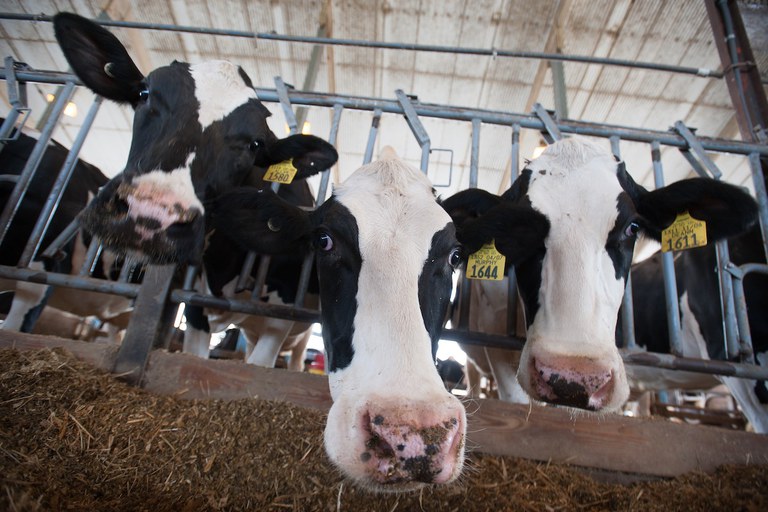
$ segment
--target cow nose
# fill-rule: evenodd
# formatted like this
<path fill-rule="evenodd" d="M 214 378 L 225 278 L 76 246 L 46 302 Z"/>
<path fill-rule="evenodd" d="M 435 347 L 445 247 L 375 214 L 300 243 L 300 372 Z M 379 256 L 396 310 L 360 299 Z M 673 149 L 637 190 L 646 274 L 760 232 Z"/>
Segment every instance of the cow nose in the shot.
<path fill-rule="evenodd" d="M 457 472 L 457 465 L 461 464 L 463 445 L 463 416 L 457 411 L 449 413 L 442 418 L 437 418 L 432 415 L 418 417 L 414 413 L 417 407 L 407 411 L 389 410 L 370 410 L 363 416 L 363 425 L 366 431 L 365 451 L 360 455 L 360 460 L 366 465 L 368 473 L 374 480 L 382 484 L 395 484 L 407 482 L 445 483 L 451 480 Z"/>
<path fill-rule="evenodd" d="M 601 410 L 611 397 L 614 381 L 612 370 L 587 358 L 581 357 L 561 357 L 541 358 L 534 359 L 533 366 L 535 371 L 531 372 L 531 377 L 535 381 L 533 387 L 539 395 L 538 399 L 556 404 L 592 410 Z"/>
<path fill-rule="evenodd" d="M 123 183 L 118 188 L 115 199 L 116 204 L 123 205 L 121 209 L 136 222 L 137 230 L 154 232 L 189 225 L 204 213 L 202 209 L 188 200 L 178 199 L 171 189 L 154 189 L 145 185 L 139 186 Z"/>

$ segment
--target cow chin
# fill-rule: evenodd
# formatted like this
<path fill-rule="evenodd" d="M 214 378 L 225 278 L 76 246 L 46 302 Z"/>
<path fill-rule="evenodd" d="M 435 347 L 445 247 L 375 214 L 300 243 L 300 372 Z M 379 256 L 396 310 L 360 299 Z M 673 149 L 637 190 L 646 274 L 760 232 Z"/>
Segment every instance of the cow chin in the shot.
<path fill-rule="evenodd" d="M 458 399 L 446 392 L 443 396 L 430 400 L 369 396 L 366 400 L 353 402 L 342 396 L 335 400 L 329 413 L 325 433 L 325 446 L 328 456 L 344 475 L 370 491 L 399 493 L 416 490 L 428 484 L 449 484 L 460 475 L 463 466 L 466 428 L 466 413 Z"/>
<path fill-rule="evenodd" d="M 593 354 L 583 354 L 573 355 L 561 349 L 568 343 L 554 343 L 550 340 L 533 337 L 526 342 L 522 352 L 517 380 L 529 396 L 535 400 L 580 409 L 610 413 L 619 411 L 629 397 L 629 388 L 623 363 L 612 341 L 602 345 L 605 349 Z M 583 344 L 570 343 L 570 345 L 583 349 Z"/>

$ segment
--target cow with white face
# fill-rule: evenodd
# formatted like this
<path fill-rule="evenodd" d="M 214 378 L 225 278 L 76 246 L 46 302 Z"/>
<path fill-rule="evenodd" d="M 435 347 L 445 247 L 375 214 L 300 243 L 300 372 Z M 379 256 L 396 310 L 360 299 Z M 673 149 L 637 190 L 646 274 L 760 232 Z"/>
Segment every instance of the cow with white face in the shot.
<path fill-rule="evenodd" d="M 437 202 L 431 185 L 425 176 L 389 153 L 380 160 L 361 168 L 334 190 L 332 197 L 311 213 L 285 202 L 270 191 L 244 190 L 229 193 L 217 201 L 213 212 L 216 229 L 228 232 L 248 249 L 274 254 L 315 252 L 319 280 L 323 331 L 333 403 L 325 430 L 325 448 L 331 459 L 348 477 L 377 489 L 408 490 L 424 483 L 449 483 L 459 475 L 464 459 L 465 410 L 458 400 L 446 391 L 435 367 L 436 346 L 450 297 L 453 271 L 462 259 L 450 217 Z"/>
<path fill-rule="evenodd" d="M 615 326 L 636 238 L 640 232 L 657 240 L 678 214 L 688 211 L 692 217 L 706 222 L 707 237 L 710 242 L 742 232 L 755 222 L 757 209 L 755 202 L 747 193 L 733 186 L 707 179 L 689 179 L 649 192 L 634 182 L 622 162 L 596 144 L 584 139 L 574 137 L 557 142 L 547 148 L 541 156 L 528 164 L 511 188 L 500 197 L 476 189 L 462 192 L 446 200 L 444 205 L 456 221 L 458 238 L 470 253 L 494 239 L 497 248 L 515 268 L 525 309 L 527 332 L 517 377 L 524 390 L 536 400 L 593 410 L 615 411 L 623 405 L 629 394 L 625 370 L 615 343 Z"/>
<path fill-rule="evenodd" d="M 291 159 L 297 173 L 294 179 L 301 179 L 330 167 L 338 157 L 332 145 L 316 137 L 301 134 L 278 140 L 266 124 L 269 112 L 259 100 L 248 76 L 240 67 L 226 61 L 214 61 L 191 65 L 175 61 L 144 76 L 138 69 L 121 43 L 108 31 L 86 19 L 70 13 L 59 13 L 53 20 L 57 40 L 72 69 L 88 88 L 108 99 L 132 106 L 135 111 L 132 143 L 124 170 L 104 187 L 81 215 L 81 224 L 114 250 L 132 254 L 151 263 L 200 263 L 205 241 L 205 202 L 252 179 L 254 172 L 262 175 L 270 165 Z"/>

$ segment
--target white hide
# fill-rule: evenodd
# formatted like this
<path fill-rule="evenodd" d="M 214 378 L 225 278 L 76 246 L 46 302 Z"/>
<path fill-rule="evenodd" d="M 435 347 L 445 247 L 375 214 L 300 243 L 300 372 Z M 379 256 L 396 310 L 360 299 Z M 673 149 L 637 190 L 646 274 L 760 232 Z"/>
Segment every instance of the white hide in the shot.
<path fill-rule="evenodd" d="M 228 61 L 209 61 L 190 66 L 190 71 L 195 83 L 195 95 L 200 105 L 198 118 L 203 130 L 216 121 L 220 120 L 237 108 L 252 99 L 258 99 L 255 90 L 247 86 L 240 75 L 238 66 Z"/>
<path fill-rule="evenodd" d="M 432 236 L 450 223 L 451 219 L 435 200 L 430 182 L 423 174 L 397 160 L 387 159 L 362 167 L 334 191 L 334 197 L 354 215 L 359 231 L 359 245 L 362 261 L 358 284 L 357 305 L 352 343 L 354 354 L 350 366 L 328 375 L 333 402 L 325 434 L 325 445 L 330 457 L 354 478 L 366 479 L 368 470 L 357 452 L 349 446 L 365 447 L 368 436 L 361 421 L 369 411 L 390 407 L 404 424 L 413 424 L 418 419 L 422 425 L 439 424 L 449 418 L 459 421 L 456 433 L 446 440 L 454 449 L 448 450 L 457 456 L 449 474 L 436 476 L 435 482 L 448 482 L 458 475 L 463 464 L 463 448 L 466 419 L 464 409 L 457 399 L 445 390 L 431 357 L 431 341 L 425 326 L 418 299 L 418 279 L 429 252 Z"/>
<path fill-rule="evenodd" d="M 617 163 L 611 154 L 585 139 L 566 139 L 548 147 L 542 155 L 528 165 L 532 172 L 527 194 L 534 209 L 544 214 L 552 226 L 545 241 L 546 251 L 543 261 L 539 302 L 540 306 L 527 333 L 527 340 L 521 358 L 519 381 L 528 392 L 536 396 L 530 388 L 532 362 L 545 354 L 570 357 L 597 362 L 611 371 L 614 379 L 613 393 L 601 409 L 608 411 L 617 410 L 627 400 L 629 392 L 622 361 L 615 345 L 615 326 L 625 284 L 623 279 L 616 280 L 613 263 L 605 248 L 606 240 L 618 217 L 617 199 L 622 189 L 616 177 Z"/>

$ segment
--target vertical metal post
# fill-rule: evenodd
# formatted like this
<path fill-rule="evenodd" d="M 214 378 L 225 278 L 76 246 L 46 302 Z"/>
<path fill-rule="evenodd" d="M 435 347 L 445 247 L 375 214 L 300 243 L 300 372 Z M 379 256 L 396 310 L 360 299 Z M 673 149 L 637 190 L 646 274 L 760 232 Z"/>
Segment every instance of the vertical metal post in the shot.
<path fill-rule="evenodd" d="M 553 60 L 549 62 L 549 64 L 552 74 L 554 90 L 554 95 L 555 111 L 559 119 L 564 119 L 568 117 L 567 90 L 565 85 L 564 66 L 562 61 L 557 60 Z"/>
<path fill-rule="evenodd" d="M 0 245 L 5 239 L 11 224 L 26 193 L 34 173 L 39 165 L 59 117 L 72 94 L 75 86 L 73 82 L 67 82 L 61 94 L 54 104 L 50 118 L 45 124 L 39 138 L 30 154 L 26 164 L 19 176 L 18 181 L 11 194 L 0 217 Z"/>
<path fill-rule="evenodd" d="M 479 147 L 481 124 L 481 120 L 476 118 L 472 120 L 472 129 L 471 150 L 470 167 L 469 188 L 477 188 L 478 184 L 479 153 Z"/>
<path fill-rule="evenodd" d="M 8 100 L 12 108 L 11 109 L 0 127 L 0 150 L 1 152 L 7 141 L 17 138 L 21 133 L 21 127 L 18 132 L 13 138 L 9 137 L 16 123 L 20 113 L 25 112 L 25 117 L 21 125 L 23 126 L 31 110 L 27 106 L 26 82 L 18 82 L 16 75 L 16 63 L 12 57 L 9 56 L 4 59 L 8 96 Z"/>
<path fill-rule="evenodd" d="M 766 185 L 759 154 L 757 153 L 752 153 L 748 157 L 752 172 L 753 183 L 758 204 L 759 210 L 759 217 L 764 253 L 768 262 L 768 195 L 766 192 Z"/>
<path fill-rule="evenodd" d="M 84 276 L 89 275 L 94 271 L 95 263 L 100 255 L 102 250 L 102 245 L 100 241 L 97 237 L 93 237 L 89 245 L 82 265 L 79 271 L 78 276 Z"/>
<path fill-rule="evenodd" d="M 334 110 L 331 129 L 328 142 L 335 147 L 339 129 L 341 116 L 343 111 L 343 106 L 339 104 L 334 104 Z M 328 186 L 330 179 L 330 172 L 324 172 L 321 177 L 316 202 L 317 206 L 319 206 L 325 201 L 327 193 Z"/>
<path fill-rule="evenodd" d="M 633 297 L 631 275 L 631 270 L 627 277 L 627 281 L 625 286 L 621 310 L 622 334 L 623 332 L 622 348 L 635 349 L 637 348 L 635 335 L 634 318 Z M 621 158 L 620 145 L 620 138 L 617 136 L 611 136 L 610 141 L 613 154 L 617 157 Z"/>
<path fill-rule="evenodd" d="M 382 113 L 382 110 L 379 108 L 374 109 L 372 121 L 363 161 L 364 166 L 372 161 L 373 150 L 377 136 L 380 121 Z"/>
<path fill-rule="evenodd" d="M 84 142 L 102 102 L 102 97 L 96 96 L 85 118 L 52 188 L 35 225 L 19 262 L 19 267 L 26 267 L 34 258 L 39 248 L 42 238 L 53 220 L 54 213 L 59 204 L 78 162 L 78 156 Z"/>
<path fill-rule="evenodd" d="M 175 265 L 150 265 L 147 269 L 143 283 L 139 290 L 134 309 L 126 334 L 117 355 L 114 371 L 129 383 L 136 386 L 141 383 L 151 350 L 156 346 L 162 346 L 167 338 L 168 328 L 173 326 L 173 320 L 177 307 L 168 300 L 175 269 Z"/>
<path fill-rule="evenodd" d="M 671 353 L 678 356 L 682 355 L 682 348 L 681 329 L 678 298 L 674 266 L 673 254 L 669 252 L 662 253 L 662 265 L 666 303 L 667 319 Z M 660 145 L 658 141 L 653 141 L 651 145 L 655 187 L 658 189 L 664 186 L 663 170 L 660 158 Z"/>
<path fill-rule="evenodd" d="M 507 335 L 512 336 L 517 336 L 517 321 L 518 317 L 517 312 L 518 303 L 517 298 L 517 282 L 515 268 L 511 265 L 508 272 L 507 307 Z M 511 164 L 510 175 L 510 186 L 514 183 L 519 175 L 520 130 L 520 125 L 515 123 L 512 128 L 512 139 L 510 160 Z"/>
<path fill-rule="evenodd" d="M 717 262 L 717 269 L 720 293 L 721 309 L 723 317 L 725 341 L 725 348 L 726 358 L 734 358 L 739 354 L 738 329 L 736 316 L 732 275 L 727 269 L 731 266 L 728 244 L 727 240 L 722 240 L 715 243 Z"/>

